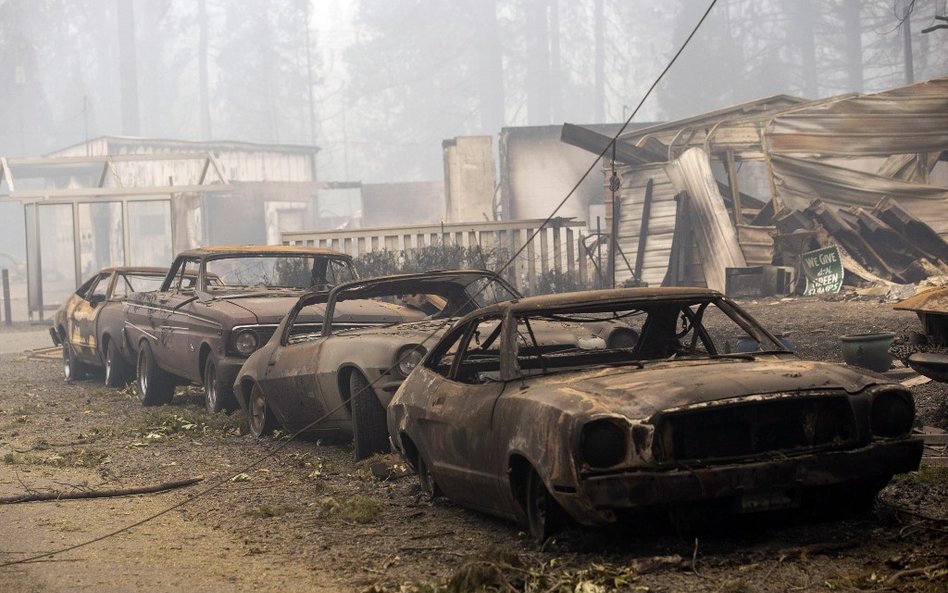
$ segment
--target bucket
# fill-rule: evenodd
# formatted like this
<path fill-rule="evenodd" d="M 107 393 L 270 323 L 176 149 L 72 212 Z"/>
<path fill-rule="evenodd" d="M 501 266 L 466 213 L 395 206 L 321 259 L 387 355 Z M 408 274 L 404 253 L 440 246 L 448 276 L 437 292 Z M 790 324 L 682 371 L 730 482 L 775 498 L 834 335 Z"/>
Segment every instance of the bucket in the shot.
<path fill-rule="evenodd" d="M 883 332 L 879 333 L 873 333 L 846 335 L 840 337 L 842 344 L 842 352 L 844 360 L 847 364 L 866 368 L 878 372 L 884 372 L 890 368 L 893 358 L 888 350 L 895 337 L 893 333 Z"/>

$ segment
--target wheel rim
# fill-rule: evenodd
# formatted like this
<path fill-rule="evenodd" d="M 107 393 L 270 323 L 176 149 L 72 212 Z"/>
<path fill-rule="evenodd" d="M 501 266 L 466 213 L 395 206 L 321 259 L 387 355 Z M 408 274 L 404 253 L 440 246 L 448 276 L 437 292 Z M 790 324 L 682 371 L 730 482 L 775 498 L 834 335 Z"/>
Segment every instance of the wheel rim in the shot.
<path fill-rule="evenodd" d="M 254 385 L 251 394 L 251 400 L 249 408 L 250 416 L 249 420 L 251 432 L 257 437 L 262 436 L 266 425 L 267 417 L 266 403 L 262 392 L 258 386 Z"/>
<path fill-rule="evenodd" d="M 531 533 L 537 539 L 544 539 L 547 534 L 547 520 L 549 508 L 548 495 L 539 476 L 534 473 L 531 477 L 529 482 L 527 494 L 528 498 L 527 503 L 527 509 L 528 521 Z"/>
<path fill-rule="evenodd" d="M 138 363 L 139 375 L 139 386 L 142 397 L 147 393 L 148 383 L 148 358 L 143 350 L 140 354 Z"/>
<path fill-rule="evenodd" d="M 205 374 L 205 387 L 206 407 L 209 412 L 217 412 L 217 389 L 216 368 L 213 361 L 208 361 Z"/>
<path fill-rule="evenodd" d="M 111 381 L 113 370 L 112 349 L 112 345 L 107 345 L 106 349 L 105 370 L 105 374 L 106 382 L 108 383 Z"/>
<path fill-rule="evenodd" d="M 69 354 L 68 345 L 64 344 L 63 347 L 63 368 L 64 376 L 67 380 L 71 378 L 71 363 Z"/>

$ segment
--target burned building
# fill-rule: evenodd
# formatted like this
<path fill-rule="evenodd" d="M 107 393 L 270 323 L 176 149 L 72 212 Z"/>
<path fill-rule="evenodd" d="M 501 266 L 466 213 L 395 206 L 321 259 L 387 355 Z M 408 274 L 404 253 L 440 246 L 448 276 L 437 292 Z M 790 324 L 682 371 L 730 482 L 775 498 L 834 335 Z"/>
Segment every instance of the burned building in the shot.
<path fill-rule="evenodd" d="M 643 281 L 653 285 L 704 285 L 724 291 L 728 270 L 792 262 L 802 251 L 831 241 L 841 247 L 847 271 L 867 280 L 914 282 L 921 276 L 944 271 L 945 259 L 936 254 L 948 233 L 948 77 L 870 95 L 851 94 L 811 102 L 788 96 L 772 97 L 626 133 L 618 137 L 615 147 L 616 171 L 621 181 L 614 203 L 606 191 L 606 217 L 623 255 L 616 267 L 616 281 Z M 612 138 L 568 123 L 562 130 L 562 140 L 596 153 L 610 152 Z M 924 235 L 930 267 L 913 268 Z"/>

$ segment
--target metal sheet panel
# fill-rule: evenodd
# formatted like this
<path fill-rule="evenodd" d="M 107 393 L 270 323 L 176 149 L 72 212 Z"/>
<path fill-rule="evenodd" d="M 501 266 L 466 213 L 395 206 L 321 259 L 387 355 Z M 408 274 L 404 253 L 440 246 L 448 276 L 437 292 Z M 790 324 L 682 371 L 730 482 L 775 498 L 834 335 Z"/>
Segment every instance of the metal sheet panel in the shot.
<path fill-rule="evenodd" d="M 924 221 L 943 237 L 948 236 L 948 188 L 909 182 L 884 177 L 811 160 L 800 159 L 783 155 L 774 155 L 772 159 L 773 174 L 778 195 L 793 206 L 803 209 L 813 200 L 818 198 L 827 203 L 842 208 L 854 205 L 872 209 L 880 199 L 886 196 L 893 197 L 914 216 Z"/>
<path fill-rule="evenodd" d="M 746 267 L 746 262 L 738 241 L 737 235 L 729 217 L 712 172 L 708 154 L 699 148 L 693 148 L 686 151 L 676 160 L 668 164 L 666 171 L 677 189 L 688 192 L 690 196 L 689 205 L 692 225 L 703 266 L 706 281 L 709 288 L 723 292 L 726 284 L 725 271 L 727 267 Z"/>
<path fill-rule="evenodd" d="M 642 279 L 651 286 L 660 286 L 667 270 L 676 217 L 675 189 L 667 175 L 662 164 L 623 168 L 618 171 L 623 184 L 618 193 L 620 204 L 618 243 L 630 266 L 635 267 L 646 187 L 650 178 L 653 182 L 651 212 L 643 262 Z M 619 286 L 633 275 L 624 259 L 619 255 L 616 266 L 616 281 Z M 607 230 L 611 221 L 611 210 L 607 207 Z"/>

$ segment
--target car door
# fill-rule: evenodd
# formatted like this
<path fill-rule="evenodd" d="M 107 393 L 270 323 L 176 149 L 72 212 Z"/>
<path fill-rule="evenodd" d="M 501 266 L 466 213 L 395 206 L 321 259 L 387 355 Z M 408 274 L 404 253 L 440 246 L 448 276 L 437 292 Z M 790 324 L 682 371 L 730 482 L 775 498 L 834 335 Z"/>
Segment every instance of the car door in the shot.
<path fill-rule="evenodd" d="M 329 410 L 324 399 L 319 396 L 316 377 L 319 369 L 320 352 L 332 337 L 319 330 L 318 335 L 308 330 L 310 323 L 304 315 L 300 315 L 297 309 L 289 314 L 279 337 L 280 342 L 275 346 L 269 356 L 266 369 L 258 377 L 258 382 L 270 406 L 280 423 L 290 430 L 297 430 L 306 426 L 313 420 L 324 416 Z"/>
<path fill-rule="evenodd" d="M 193 344 L 192 335 L 198 328 L 207 325 L 203 318 L 194 315 L 194 304 L 197 299 L 196 288 L 194 284 L 200 261 L 193 257 L 182 262 L 167 292 L 159 295 L 157 303 L 158 309 L 155 313 L 159 346 L 154 350 L 159 365 L 175 374 L 193 380 L 199 379 L 198 359 L 199 355 Z"/>
<path fill-rule="evenodd" d="M 105 305 L 112 277 L 111 273 L 104 272 L 99 274 L 97 278 L 81 296 L 71 314 L 72 326 L 69 332 L 69 339 L 74 351 L 81 360 L 88 362 L 99 363 L 96 325 L 99 314 Z"/>
<path fill-rule="evenodd" d="M 496 441 L 492 420 L 497 401 L 506 388 L 505 382 L 500 381 L 499 317 L 472 320 L 462 337 L 447 374 L 428 395 L 422 422 L 426 450 L 429 454 L 432 474 L 439 485 L 449 497 L 472 506 L 488 508 L 496 506 L 493 502 L 500 494 L 501 480 L 498 469 L 503 467 L 502 449 Z"/>

